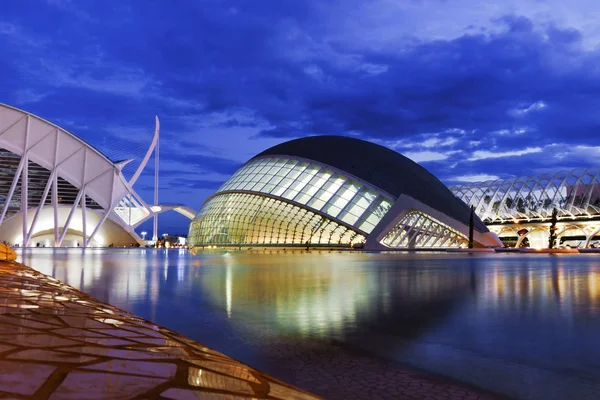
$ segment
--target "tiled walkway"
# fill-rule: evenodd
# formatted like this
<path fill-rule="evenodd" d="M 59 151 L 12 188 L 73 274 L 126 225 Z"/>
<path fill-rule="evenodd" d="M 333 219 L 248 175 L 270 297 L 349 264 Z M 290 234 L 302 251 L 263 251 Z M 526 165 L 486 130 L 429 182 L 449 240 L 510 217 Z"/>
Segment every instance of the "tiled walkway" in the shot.
<path fill-rule="evenodd" d="M 290 386 L 219 353 L 168 330 L 98 301 L 56 280 L 17 263 L 0 262 L 0 398 L 35 399 L 194 399 L 227 400 L 256 398 L 265 399 L 317 399 L 318 397 Z"/>

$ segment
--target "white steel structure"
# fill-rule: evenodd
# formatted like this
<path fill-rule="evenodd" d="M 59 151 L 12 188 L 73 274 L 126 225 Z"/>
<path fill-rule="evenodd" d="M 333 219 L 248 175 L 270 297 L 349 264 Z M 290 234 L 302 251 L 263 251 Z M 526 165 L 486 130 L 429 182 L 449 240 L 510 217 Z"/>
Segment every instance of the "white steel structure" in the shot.
<path fill-rule="evenodd" d="M 348 247 L 363 246 L 369 249 L 409 249 L 465 246 L 467 242 L 469 210 L 464 203 L 458 201 L 444 185 L 423 168 L 403 156 L 384 147 L 356 139 L 337 136 L 320 136 L 293 140 L 267 150 L 247 162 L 206 201 L 190 226 L 188 242 L 193 247 L 216 246 L 305 246 Z M 475 242 L 480 246 L 500 244 L 480 220 L 476 219 Z"/>
<path fill-rule="evenodd" d="M 159 137 L 158 118 L 153 140 L 139 168 L 128 182 L 120 171 L 130 160 L 114 163 L 97 150 L 79 138 L 59 127 L 34 115 L 0 103 L 0 240 L 13 245 L 28 247 L 33 246 L 126 246 L 144 242 L 133 230 L 146 220 L 163 211 L 174 210 L 191 217 L 194 211 L 180 205 L 148 205 L 132 188 L 152 154 Z"/>
<path fill-rule="evenodd" d="M 453 193 L 467 204 L 475 206 L 476 212 L 484 222 L 489 223 L 509 221 L 515 219 L 542 220 L 550 217 L 555 207 L 561 217 L 588 218 L 594 216 L 600 216 L 600 169 L 595 167 L 586 169 L 578 169 L 547 174 L 456 185 L 449 188 Z"/>
<path fill-rule="evenodd" d="M 513 238 L 516 246 L 520 246 L 527 237 L 533 247 L 547 247 L 551 215 L 555 208 L 558 213 L 558 229 L 559 243 L 561 237 L 571 237 L 576 247 L 589 247 L 600 230 L 600 167 L 585 168 L 546 174 L 457 185 L 449 188 L 455 195 L 466 203 L 474 206 L 477 214 L 488 226 L 502 238 Z"/>

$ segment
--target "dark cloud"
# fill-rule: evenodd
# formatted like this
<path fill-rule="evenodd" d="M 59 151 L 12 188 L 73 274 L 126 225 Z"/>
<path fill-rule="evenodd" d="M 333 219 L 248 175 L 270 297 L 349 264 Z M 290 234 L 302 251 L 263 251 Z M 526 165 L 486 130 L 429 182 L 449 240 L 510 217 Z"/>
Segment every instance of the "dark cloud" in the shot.
<path fill-rule="evenodd" d="M 241 163 L 228 159 L 220 157 L 200 154 L 188 154 L 180 152 L 181 153 L 167 153 L 161 156 L 161 162 L 165 164 L 167 168 L 170 161 L 176 162 L 187 166 L 188 170 L 179 172 L 199 171 L 199 173 L 208 171 L 220 174 L 230 175 L 241 166 Z M 170 171 L 164 173 L 177 173 L 178 169 L 171 169 Z"/>
<path fill-rule="evenodd" d="M 152 137 L 155 115 L 161 116 L 161 154 L 164 179 L 170 180 L 169 197 L 180 193 L 181 202 L 201 202 L 193 193 L 208 192 L 220 184 L 202 176 L 209 173 L 229 175 L 240 166 L 249 139 L 298 137 L 317 134 L 344 134 L 376 140 L 413 154 L 437 152 L 425 166 L 443 179 L 467 174 L 520 175 L 555 167 L 583 166 L 593 150 L 582 147 L 569 159 L 560 156 L 561 146 L 598 145 L 600 126 L 600 75 L 596 72 L 600 53 L 585 47 L 583 34 L 574 28 L 538 23 L 519 15 L 504 15 L 487 28 L 472 24 L 463 36 L 441 41 L 409 37 L 403 45 L 362 47 L 326 35 L 336 29 L 342 38 L 347 28 L 317 19 L 320 3 L 232 0 L 183 1 L 134 0 L 124 3 L 66 2 L 60 7 L 41 1 L 34 7 L 11 0 L 0 18 L 0 101 L 14 104 L 53 121 L 64 121 L 64 126 L 107 153 L 117 140 L 118 159 L 131 152 L 138 160 Z M 473 157 L 476 151 L 509 152 L 539 146 L 540 152 L 500 158 Z M 218 151 L 219 129 L 240 130 L 240 135 Z M 178 171 L 183 167 L 197 178 L 176 180 Z M 148 141 L 133 139 L 131 129 L 147 133 Z M 152 186 L 140 181 L 140 191 L 149 192 Z"/>

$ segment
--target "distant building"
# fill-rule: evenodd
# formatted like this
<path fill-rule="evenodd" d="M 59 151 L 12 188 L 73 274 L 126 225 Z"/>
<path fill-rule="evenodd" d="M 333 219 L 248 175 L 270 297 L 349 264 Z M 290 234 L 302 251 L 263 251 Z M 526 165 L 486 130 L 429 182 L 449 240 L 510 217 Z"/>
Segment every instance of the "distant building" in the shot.
<path fill-rule="evenodd" d="M 188 245 L 194 247 L 218 246 L 339 247 L 362 247 L 376 250 L 460 247 L 467 245 L 470 210 L 468 206 L 453 195 L 450 190 L 424 168 L 398 153 L 370 142 L 341 136 L 316 136 L 289 141 L 270 148 L 251 159 L 235 172 L 204 204 L 190 225 Z M 476 246 L 497 246 L 502 244 L 479 218 L 475 215 L 474 236 Z"/>
<path fill-rule="evenodd" d="M 496 232 L 504 243 L 511 247 L 521 247 L 525 243 L 532 247 L 541 248 L 548 247 L 550 220 L 553 210 L 557 208 L 559 221 L 556 246 L 567 245 L 580 248 L 600 247 L 600 168 L 592 168 L 561 171 L 546 174 L 457 185 L 449 188 L 455 195 L 469 205 L 473 205 L 480 218 L 487 224 L 491 231 Z"/>
<path fill-rule="evenodd" d="M 12 245 L 33 247 L 40 246 L 125 246 L 145 243 L 133 229 L 156 214 L 168 210 L 176 210 L 192 219 L 194 212 L 188 208 L 178 205 L 148 205 L 132 188 L 158 141 L 158 128 L 146 156 L 132 178 L 128 180 L 122 175 L 122 167 L 132 160 L 114 162 L 102 153 L 74 135 L 55 125 L 36 116 L 9 106 L 0 104 L 0 240 Z"/>

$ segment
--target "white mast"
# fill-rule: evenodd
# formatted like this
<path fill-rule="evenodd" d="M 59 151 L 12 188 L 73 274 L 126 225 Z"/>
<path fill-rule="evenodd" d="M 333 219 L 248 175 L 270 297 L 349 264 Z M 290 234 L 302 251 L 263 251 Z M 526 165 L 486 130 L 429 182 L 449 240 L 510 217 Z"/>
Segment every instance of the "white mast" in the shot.
<path fill-rule="evenodd" d="M 154 192 L 154 206 L 158 206 L 158 194 L 159 160 L 159 143 L 160 141 L 159 134 L 157 134 L 157 138 L 155 150 L 155 166 L 154 187 L 155 185 Z M 158 215 L 159 214 L 155 213 L 153 219 L 153 235 L 152 240 L 156 242 L 158 239 Z M 158 126 L 158 117 L 157 119 L 157 128 Z"/>

